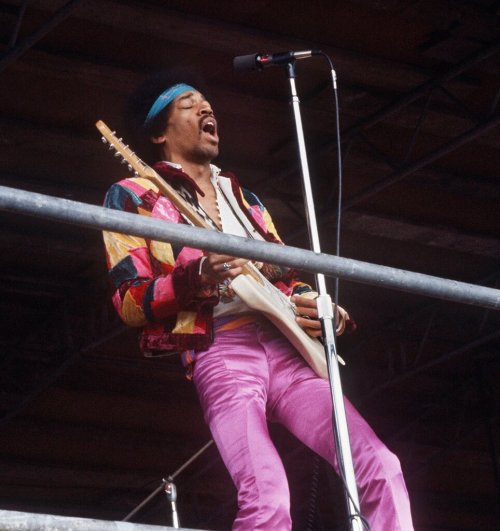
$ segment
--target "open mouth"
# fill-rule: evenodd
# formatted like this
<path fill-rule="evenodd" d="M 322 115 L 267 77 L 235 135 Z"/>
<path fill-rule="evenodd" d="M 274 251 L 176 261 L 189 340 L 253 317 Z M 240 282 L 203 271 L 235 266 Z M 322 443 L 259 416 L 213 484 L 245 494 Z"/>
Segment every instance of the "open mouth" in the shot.
<path fill-rule="evenodd" d="M 217 132 L 217 123 L 214 117 L 208 117 L 203 120 L 201 124 L 201 130 L 206 133 L 207 133 L 212 136 L 215 136 Z"/>

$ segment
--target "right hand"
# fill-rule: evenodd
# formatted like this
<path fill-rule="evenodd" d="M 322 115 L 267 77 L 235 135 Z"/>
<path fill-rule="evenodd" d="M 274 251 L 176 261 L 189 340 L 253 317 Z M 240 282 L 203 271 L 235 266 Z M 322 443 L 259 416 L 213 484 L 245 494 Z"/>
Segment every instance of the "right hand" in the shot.
<path fill-rule="evenodd" d="M 316 299 L 312 299 L 308 297 L 293 295 L 290 301 L 295 305 L 297 314 L 296 320 L 299 325 L 304 329 L 306 333 L 312 337 L 318 337 L 322 336 L 322 328 L 320 320 L 318 318 L 317 304 Z M 336 331 L 336 335 L 340 336 L 345 330 L 347 323 L 351 320 L 346 310 L 339 306 L 337 306 L 336 319 L 337 326 Z M 332 309 L 335 310 L 335 306 L 332 302 Z"/>

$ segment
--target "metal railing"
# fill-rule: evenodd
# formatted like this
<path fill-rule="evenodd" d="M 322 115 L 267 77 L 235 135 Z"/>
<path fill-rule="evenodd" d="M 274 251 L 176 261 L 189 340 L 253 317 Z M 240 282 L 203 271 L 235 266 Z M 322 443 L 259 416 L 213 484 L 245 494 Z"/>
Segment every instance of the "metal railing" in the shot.
<path fill-rule="evenodd" d="M 283 265 L 312 273 L 318 272 L 345 280 L 481 307 L 500 311 L 500 290 L 399 269 L 310 251 L 288 246 L 242 238 L 217 232 L 124 212 L 109 209 L 102 207 L 8 187 L 0 186 L 0 210 L 13 212 L 91 228 L 129 234 L 159 241 L 184 245 L 209 251 L 217 251 L 236 256 Z"/>

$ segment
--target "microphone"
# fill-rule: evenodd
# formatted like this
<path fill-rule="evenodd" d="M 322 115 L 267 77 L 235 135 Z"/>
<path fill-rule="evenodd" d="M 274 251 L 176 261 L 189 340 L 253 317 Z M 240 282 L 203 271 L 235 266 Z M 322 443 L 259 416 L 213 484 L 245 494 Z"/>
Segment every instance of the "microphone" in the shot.
<path fill-rule="evenodd" d="M 297 59 L 303 59 L 311 57 L 313 55 L 317 55 L 323 53 L 319 50 L 308 50 L 306 51 L 291 51 L 272 54 L 263 54 L 259 53 L 235 57 L 233 60 L 233 66 L 236 71 L 261 70 L 266 67 L 276 65 L 280 65 L 292 62 Z"/>

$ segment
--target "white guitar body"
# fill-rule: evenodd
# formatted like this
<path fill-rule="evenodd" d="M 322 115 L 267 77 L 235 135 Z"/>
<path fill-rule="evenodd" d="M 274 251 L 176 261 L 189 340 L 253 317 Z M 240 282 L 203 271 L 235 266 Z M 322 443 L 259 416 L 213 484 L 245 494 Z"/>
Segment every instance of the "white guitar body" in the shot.
<path fill-rule="evenodd" d="M 298 351 L 319 377 L 327 379 L 328 375 L 324 346 L 319 340 L 308 335 L 295 321 L 295 314 L 288 298 L 280 291 L 263 277 L 257 280 L 257 276 L 243 273 L 234 278 L 231 283 L 231 287 L 248 306 L 265 315 L 287 338 Z"/>

